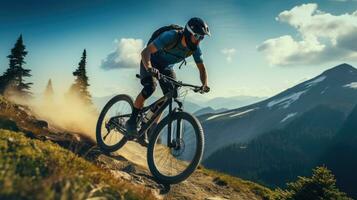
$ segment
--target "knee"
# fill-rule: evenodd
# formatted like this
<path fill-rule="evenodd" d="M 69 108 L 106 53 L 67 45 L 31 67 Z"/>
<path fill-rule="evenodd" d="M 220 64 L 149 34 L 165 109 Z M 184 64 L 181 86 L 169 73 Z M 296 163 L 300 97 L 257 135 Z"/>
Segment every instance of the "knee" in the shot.
<path fill-rule="evenodd" d="M 150 97 L 154 92 L 156 88 L 156 84 L 154 83 L 152 84 L 145 84 L 143 89 L 142 90 L 142 96 L 146 99 Z"/>

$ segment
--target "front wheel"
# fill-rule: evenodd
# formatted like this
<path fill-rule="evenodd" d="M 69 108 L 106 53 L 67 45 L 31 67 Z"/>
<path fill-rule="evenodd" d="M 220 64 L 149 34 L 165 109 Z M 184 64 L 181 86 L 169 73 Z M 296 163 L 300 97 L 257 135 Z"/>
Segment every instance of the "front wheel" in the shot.
<path fill-rule="evenodd" d="M 186 179 L 195 171 L 201 160 L 204 147 L 204 137 L 202 128 L 197 118 L 186 112 L 178 112 L 166 117 L 160 122 L 150 139 L 147 152 L 148 165 L 152 174 L 160 183 L 167 184 L 173 184 L 178 183 Z"/>
<path fill-rule="evenodd" d="M 113 152 L 119 149 L 127 142 L 127 138 L 124 135 L 125 129 L 125 125 L 126 121 L 130 118 L 132 111 L 133 105 L 133 101 L 131 97 L 127 95 L 118 95 L 109 100 L 109 101 L 104 107 L 101 112 L 98 119 L 96 127 L 96 137 L 97 143 L 100 148 L 103 152 L 108 153 Z"/>

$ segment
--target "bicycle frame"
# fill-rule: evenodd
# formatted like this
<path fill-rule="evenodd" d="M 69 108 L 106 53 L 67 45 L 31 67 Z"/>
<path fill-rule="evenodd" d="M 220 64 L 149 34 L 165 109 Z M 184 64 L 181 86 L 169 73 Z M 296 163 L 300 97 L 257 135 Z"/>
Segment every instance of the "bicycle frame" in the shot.
<path fill-rule="evenodd" d="M 140 113 L 142 119 L 144 113 L 150 109 L 152 107 L 161 102 L 163 102 L 163 103 L 159 109 L 155 112 L 149 121 L 142 126 L 138 132 L 138 136 L 142 136 L 153 124 L 157 117 L 168 107 L 169 107 L 169 111 L 168 116 L 170 119 L 174 112 L 177 112 L 177 110 L 182 111 L 183 103 L 176 99 L 177 97 L 177 89 L 183 86 L 186 87 L 192 87 L 195 92 L 199 92 L 202 88 L 198 86 L 193 85 L 184 83 L 181 82 L 171 78 L 164 75 L 161 75 L 161 79 L 162 78 L 167 81 L 171 82 L 172 85 L 174 89 L 165 94 L 158 100 L 154 102 L 150 105 L 146 107 L 143 108 Z M 171 136 L 172 138 L 172 125 L 170 122 L 168 125 L 168 133 L 169 131 L 167 143 L 168 141 L 168 146 L 172 147 Z M 176 134 L 176 138 L 180 138 L 181 140 L 182 134 L 181 125 L 181 121 L 178 121 L 177 131 Z M 173 109 L 172 106 L 173 100 L 178 104 L 178 108 Z M 140 74 L 136 74 L 136 78 L 140 78 Z M 176 145 L 173 147 L 179 147 L 180 144 Z"/>
<path fill-rule="evenodd" d="M 149 121 L 142 126 L 137 135 L 141 135 L 151 127 L 158 116 L 168 107 L 169 107 L 169 111 L 168 116 L 170 117 L 175 111 L 176 113 L 176 109 L 173 109 L 173 100 L 178 104 L 180 111 L 182 107 L 182 103 L 176 99 L 175 98 L 176 91 L 177 87 L 175 87 L 175 89 L 167 93 L 162 97 L 148 106 L 142 109 L 142 113 L 146 112 L 147 111 L 152 107 L 160 103 L 162 103 L 161 107 L 155 112 Z M 169 123 L 168 128 L 168 133 L 169 131 L 168 137 L 167 144 L 170 145 L 172 141 L 171 139 L 172 135 L 172 125 L 173 124 Z M 177 138 L 181 138 L 182 135 L 181 130 L 180 124 L 178 125 L 176 136 Z"/>

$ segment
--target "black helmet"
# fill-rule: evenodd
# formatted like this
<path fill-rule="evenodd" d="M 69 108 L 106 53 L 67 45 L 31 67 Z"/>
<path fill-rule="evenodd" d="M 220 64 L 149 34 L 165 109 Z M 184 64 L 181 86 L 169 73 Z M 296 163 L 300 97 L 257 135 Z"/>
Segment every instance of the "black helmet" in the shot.
<path fill-rule="evenodd" d="M 198 46 L 191 42 L 190 35 L 192 35 L 194 36 L 196 40 L 202 40 L 206 34 L 207 35 L 210 36 L 210 32 L 207 23 L 202 20 L 201 18 L 195 17 L 189 20 L 186 25 L 184 31 L 185 38 L 187 46 L 192 50 L 195 50 L 197 47 Z"/>

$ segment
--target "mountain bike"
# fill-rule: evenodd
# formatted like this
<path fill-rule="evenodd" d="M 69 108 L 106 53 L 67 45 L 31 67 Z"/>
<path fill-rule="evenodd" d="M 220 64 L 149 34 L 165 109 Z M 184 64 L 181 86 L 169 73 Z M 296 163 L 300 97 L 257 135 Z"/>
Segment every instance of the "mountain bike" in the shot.
<path fill-rule="evenodd" d="M 124 146 L 127 141 L 135 141 L 146 133 L 151 132 L 149 136 L 149 143 L 147 147 L 147 161 L 149 169 L 152 174 L 160 183 L 167 184 L 173 184 L 178 183 L 186 179 L 195 171 L 201 160 L 204 147 L 204 138 L 202 126 L 196 117 L 188 113 L 183 110 L 183 104 L 178 98 L 178 89 L 184 87 L 195 92 L 204 93 L 202 87 L 184 83 L 176 80 L 164 75 L 160 75 L 160 79 L 165 82 L 171 83 L 174 89 L 167 93 L 162 97 L 150 105 L 143 108 L 139 113 L 137 123 L 138 130 L 135 136 L 129 135 L 125 128 L 125 123 L 131 116 L 133 105 L 133 101 L 131 97 L 124 94 L 118 95 L 109 100 L 102 110 L 98 119 L 96 129 L 96 138 L 99 148 L 106 153 L 114 152 Z M 156 118 L 167 109 L 168 107 L 167 115 L 158 124 L 153 130 L 151 130 Z M 175 101 L 177 106 L 172 105 Z M 135 75 L 140 79 L 140 75 Z"/>

